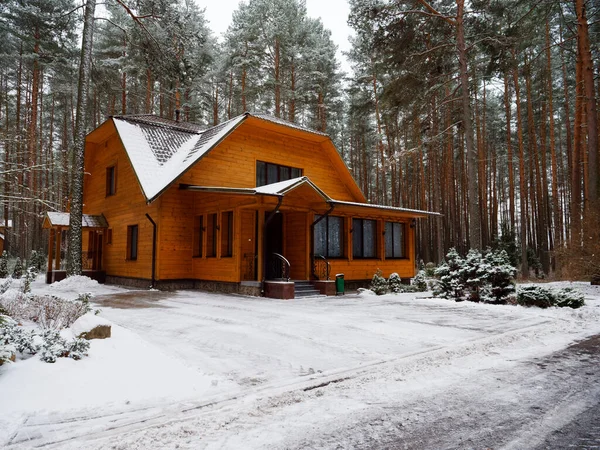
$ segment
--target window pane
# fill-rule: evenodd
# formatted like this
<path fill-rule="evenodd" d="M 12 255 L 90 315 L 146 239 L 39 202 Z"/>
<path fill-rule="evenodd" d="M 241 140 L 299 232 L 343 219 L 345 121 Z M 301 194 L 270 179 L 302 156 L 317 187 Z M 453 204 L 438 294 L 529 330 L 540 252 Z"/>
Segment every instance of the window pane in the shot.
<path fill-rule="evenodd" d="M 343 218 L 341 217 L 330 216 L 328 219 L 328 257 L 343 257 Z"/>
<path fill-rule="evenodd" d="M 290 174 L 291 172 L 291 168 L 289 167 L 281 166 L 279 167 L 280 173 L 279 181 L 285 181 L 290 179 L 291 178 Z"/>
<path fill-rule="evenodd" d="M 327 228 L 326 219 L 323 219 L 315 225 L 314 230 L 314 254 L 317 255 L 326 256 L 327 248 Z M 316 215 L 315 220 L 321 217 L 320 215 Z"/>
<path fill-rule="evenodd" d="M 302 176 L 302 170 L 297 168 L 291 168 L 291 178 L 297 178 Z"/>
<path fill-rule="evenodd" d="M 404 256 L 403 228 L 403 224 L 399 223 L 394 223 L 394 234 L 393 232 L 394 240 L 394 257 L 400 258 Z"/>
<path fill-rule="evenodd" d="M 266 170 L 265 163 L 263 162 L 258 161 L 256 164 L 256 186 L 262 186 L 266 184 Z"/>
<path fill-rule="evenodd" d="M 203 216 L 201 215 L 195 217 L 194 221 L 193 242 L 193 256 L 198 257 L 202 257 L 202 236 L 203 220 Z"/>
<path fill-rule="evenodd" d="M 267 164 L 267 184 L 271 184 L 280 181 L 278 175 L 278 166 L 274 164 Z"/>
<path fill-rule="evenodd" d="M 393 226 L 394 224 L 390 222 L 385 222 L 385 258 L 394 258 L 394 243 Z"/>
<path fill-rule="evenodd" d="M 352 224 L 353 231 L 352 236 L 353 234 L 353 258 L 359 258 L 363 257 L 362 244 L 363 235 L 362 230 L 362 219 L 353 219 L 353 226 Z"/>
<path fill-rule="evenodd" d="M 128 240 L 127 245 L 128 259 L 133 260 L 137 259 L 138 235 L 138 225 L 133 225 L 128 227 Z"/>
<path fill-rule="evenodd" d="M 363 249 L 365 258 L 372 258 L 376 257 L 376 234 L 375 236 L 376 228 L 376 222 L 373 220 L 363 220 L 363 239 L 364 245 Z"/>
<path fill-rule="evenodd" d="M 221 257 L 228 257 L 232 256 L 232 252 L 233 230 L 233 214 L 232 210 L 227 212 L 222 213 L 221 228 Z"/>
<path fill-rule="evenodd" d="M 207 235 L 206 252 L 207 257 L 216 257 L 216 236 L 217 214 L 209 214 L 207 218 L 207 224 L 206 231 Z"/>

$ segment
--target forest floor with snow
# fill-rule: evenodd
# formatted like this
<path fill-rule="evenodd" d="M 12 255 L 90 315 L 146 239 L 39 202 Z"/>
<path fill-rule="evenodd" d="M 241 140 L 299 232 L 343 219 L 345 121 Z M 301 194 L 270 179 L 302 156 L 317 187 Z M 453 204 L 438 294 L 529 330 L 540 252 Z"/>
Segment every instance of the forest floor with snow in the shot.
<path fill-rule="evenodd" d="M 111 339 L 91 341 L 89 356 L 77 362 L 64 357 L 49 365 L 34 356 L 0 367 L 0 447 L 15 448 L 214 448 L 222 449 L 287 448 L 536 448 L 548 433 L 564 425 L 595 401 L 600 403 L 600 389 L 597 357 L 565 348 L 600 333 L 600 287 L 582 283 L 549 283 L 562 287 L 571 286 L 585 293 L 587 305 L 580 309 L 556 308 L 544 309 L 469 303 L 430 298 L 429 294 L 352 295 L 284 301 L 191 291 L 168 292 L 127 290 L 82 279 L 46 286 L 40 277 L 33 285 L 34 294 L 50 293 L 74 299 L 79 292 L 94 292 L 93 304 L 113 326 Z"/>

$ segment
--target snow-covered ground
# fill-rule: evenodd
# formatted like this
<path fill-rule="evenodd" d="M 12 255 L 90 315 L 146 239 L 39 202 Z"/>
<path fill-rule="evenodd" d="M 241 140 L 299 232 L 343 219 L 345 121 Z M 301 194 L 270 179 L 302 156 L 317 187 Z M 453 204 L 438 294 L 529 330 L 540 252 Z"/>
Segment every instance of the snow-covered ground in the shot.
<path fill-rule="evenodd" d="M 402 407 L 403 422 L 415 423 L 428 414 L 419 410 L 425 399 L 442 398 L 449 408 L 457 408 L 464 379 L 474 383 L 474 400 L 483 393 L 502 403 L 515 393 L 515 386 L 500 384 L 501 374 L 525 378 L 525 362 L 551 354 L 585 337 L 600 333 L 600 288 L 586 283 L 558 283 L 560 287 L 573 286 L 586 294 L 586 306 L 578 310 L 486 305 L 427 298 L 427 293 L 378 296 L 347 296 L 284 301 L 188 291 L 173 292 L 131 291 L 79 279 L 48 286 L 37 280 L 33 290 L 74 298 L 78 292 L 95 292 L 94 306 L 101 308 L 100 316 L 113 323 L 113 337 L 103 341 L 93 340 L 88 357 L 76 362 L 62 357 L 54 364 L 43 363 L 35 357 L 0 368 L 0 446 L 19 448 L 47 445 L 59 448 L 318 448 L 369 448 L 357 437 L 366 417 L 381 417 L 380 410 Z M 539 391 L 536 398 L 544 398 L 544 390 Z M 389 435 L 396 430 L 382 430 Z"/>

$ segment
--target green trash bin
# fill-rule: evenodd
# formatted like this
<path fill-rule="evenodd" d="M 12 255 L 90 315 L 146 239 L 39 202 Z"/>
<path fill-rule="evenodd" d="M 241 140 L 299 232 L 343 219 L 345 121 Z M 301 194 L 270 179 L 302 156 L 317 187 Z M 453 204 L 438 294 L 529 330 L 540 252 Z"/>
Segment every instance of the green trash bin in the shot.
<path fill-rule="evenodd" d="M 344 295 L 345 293 L 344 278 L 344 274 L 342 273 L 340 274 L 336 274 L 336 279 L 335 283 L 336 287 L 336 295 Z"/>

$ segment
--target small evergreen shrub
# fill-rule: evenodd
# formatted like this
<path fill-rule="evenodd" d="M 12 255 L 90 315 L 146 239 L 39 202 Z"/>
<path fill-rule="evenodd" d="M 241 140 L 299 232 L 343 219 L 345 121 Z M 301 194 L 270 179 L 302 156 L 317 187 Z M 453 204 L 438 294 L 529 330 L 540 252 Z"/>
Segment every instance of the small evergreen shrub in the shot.
<path fill-rule="evenodd" d="M 446 298 L 451 298 L 460 301 L 462 298 L 465 287 L 460 271 L 464 263 L 464 261 L 455 249 L 451 248 L 447 254 L 445 260 L 435 269 L 434 274 L 437 279 L 433 292 L 435 296 L 440 296 Z"/>
<path fill-rule="evenodd" d="M 425 270 L 420 270 L 415 276 L 412 281 L 412 285 L 416 290 L 418 292 L 424 292 L 428 290 L 427 279 L 426 273 Z"/>
<path fill-rule="evenodd" d="M 45 261 L 43 255 L 35 250 L 32 250 L 29 260 L 28 264 L 28 268 L 33 270 L 36 276 L 38 274 L 42 271 L 42 269 Z"/>
<path fill-rule="evenodd" d="M 23 269 L 23 264 L 20 257 L 17 257 L 13 271 L 12 277 L 16 279 L 20 279 L 22 277 L 24 268 Z"/>
<path fill-rule="evenodd" d="M 401 293 L 403 292 L 403 288 L 400 276 L 396 273 L 391 273 L 388 279 L 388 284 L 389 288 L 392 293 Z"/>
<path fill-rule="evenodd" d="M 496 250 L 487 253 L 485 257 L 488 267 L 487 281 L 490 285 L 488 298 L 485 300 L 494 303 L 506 303 L 508 298 L 514 294 L 516 290 L 514 281 L 517 272 L 516 268 L 511 264 L 509 256 L 505 250 Z"/>
<path fill-rule="evenodd" d="M 569 307 L 575 309 L 584 306 L 584 295 L 577 291 L 571 288 L 558 289 L 556 290 L 538 286 L 527 286 L 519 288 L 517 295 L 517 303 L 523 306 L 536 306 L 542 308 L 547 308 L 552 306 L 563 307 Z"/>
<path fill-rule="evenodd" d="M 68 356 L 75 360 L 79 360 L 88 355 L 88 351 L 90 346 L 90 341 L 82 338 L 76 338 L 69 343 L 68 350 Z"/>
<path fill-rule="evenodd" d="M 6 251 L 7 250 L 3 251 L 1 256 L 0 259 L 0 278 L 7 278 L 9 277 L 8 264 L 8 255 Z"/>
<path fill-rule="evenodd" d="M 556 306 L 561 307 L 569 307 L 575 309 L 579 308 L 584 306 L 584 295 L 578 291 L 571 288 L 564 288 L 556 291 L 555 296 Z"/>
<path fill-rule="evenodd" d="M 388 284 L 387 280 L 382 276 L 382 271 L 378 269 L 374 275 L 371 284 L 370 288 L 375 294 L 379 295 L 383 295 L 387 293 L 388 289 Z"/>
<path fill-rule="evenodd" d="M 547 308 L 553 306 L 554 302 L 554 298 L 552 292 L 548 289 L 538 286 L 526 286 L 520 288 L 517 293 L 517 303 L 522 306 L 536 306 L 542 308 Z"/>
<path fill-rule="evenodd" d="M 37 275 L 37 274 L 34 268 L 29 267 L 25 273 L 25 275 L 23 279 L 22 278 L 21 291 L 25 294 L 27 294 L 31 292 L 31 284 L 35 279 Z"/>
<path fill-rule="evenodd" d="M 471 301 L 478 302 L 482 300 L 482 290 L 486 284 L 489 267 L 484 261 L 480 252 L 475 249 L 470 249 L 464 261 L 462 266 L 459 270 L 459 275 L 468 293 L 467 299 Z"/>
<path fill-rule="evenodd" d="M 435 271 L 436 267 L 435 263 L 431 262 L 428 262 L 425 266 L 425 274 L 427 278 L 431 278 L 435 276 Z"/>

